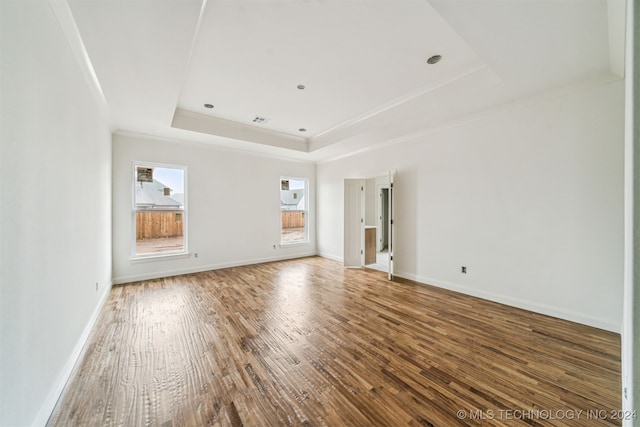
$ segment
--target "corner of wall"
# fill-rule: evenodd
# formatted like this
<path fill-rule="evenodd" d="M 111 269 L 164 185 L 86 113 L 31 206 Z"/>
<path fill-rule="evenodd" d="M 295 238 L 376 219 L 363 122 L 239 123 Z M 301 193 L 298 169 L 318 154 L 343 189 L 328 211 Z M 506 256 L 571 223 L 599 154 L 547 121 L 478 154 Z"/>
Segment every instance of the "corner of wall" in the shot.
<path fill-rule="evenodd" d="M 79 361 L 85 346 L 98 319 L 100 314 L 108 299 L 113 282 L 109 282 L 102 294 L 98 303 L 90 317 L 66 362 L 60 371 L 56 379 L 33 422 L 32 426 L 45 426 L 51 415 L 67 383 L 71 376 L 76 365 Z"/>

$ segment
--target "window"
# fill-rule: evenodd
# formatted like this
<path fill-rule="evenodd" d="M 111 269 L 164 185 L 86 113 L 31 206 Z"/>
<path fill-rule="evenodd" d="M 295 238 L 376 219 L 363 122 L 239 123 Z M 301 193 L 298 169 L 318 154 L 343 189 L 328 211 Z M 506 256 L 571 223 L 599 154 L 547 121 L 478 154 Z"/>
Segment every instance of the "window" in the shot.
<path fill-rule="evenodd" d="M 305 242 L 308 242 L 307 217 L 307 196 L 308 180 L 303 178 L 288 178 L 284 177 L 280 179 L 280 198 L 281 220 L 281 244 Z"/>
<path fill-rule="evenodd" d="M 187 249 L 186 240 L 186 167 L 139 163 L 134 163 L 133 168 L 133 210 L 132 219 L 134 231 L 133 256 L 139 257 L 169 255 L 186 253 Z"/>

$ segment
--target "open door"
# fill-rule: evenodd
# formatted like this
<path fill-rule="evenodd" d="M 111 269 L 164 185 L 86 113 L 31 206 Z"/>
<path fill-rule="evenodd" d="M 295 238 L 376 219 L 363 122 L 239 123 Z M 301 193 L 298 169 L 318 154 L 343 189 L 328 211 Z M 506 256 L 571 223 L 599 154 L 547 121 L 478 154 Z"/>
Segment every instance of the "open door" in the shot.
<path fill-rule="evenodd" d="M 370 268 L 386 272 L 390 281 L 394 278 L 394 253 L 395 245 L 394 220 L 394 211 L 395 192 L 394 184 L 395 170 L 369 179 L 344 179 L 344 266 L 350 268 L 360 268 L 366 265 Z M 372 255 L 372 248 L 377 260 L 370 259 L 367 263 L 366 254 Z M 370 194 L 368 200 L 366 194 L 371 192 L 374 199 L 383 199 L 373 202 Z M 374 240 L 369 242 L 368 247 L 366 237 L 375 236 Z M 369 191 L 373 179 L 376 191 Z M 379 237 L 381 241 L 379 248 L 375 242 Z M 375 212 L 369 209 L 375 208 Z"/>
<path fill-rule="evenodd" d="M 360 179 L 344 179 L 344 186 L 344 266 L 350 268 L 361 268 L 364 264 L 364 180 Z"/>
<path fill-rule="evenodd" d="M 388 218 L 387 228 L 388 250 L 389 262 L 388 279 L 392 281 L 394 274 L 394 222 L 393 218 L 394 216 L 394 172 L 389 172 L 389 179 L 388 202 Z"/>

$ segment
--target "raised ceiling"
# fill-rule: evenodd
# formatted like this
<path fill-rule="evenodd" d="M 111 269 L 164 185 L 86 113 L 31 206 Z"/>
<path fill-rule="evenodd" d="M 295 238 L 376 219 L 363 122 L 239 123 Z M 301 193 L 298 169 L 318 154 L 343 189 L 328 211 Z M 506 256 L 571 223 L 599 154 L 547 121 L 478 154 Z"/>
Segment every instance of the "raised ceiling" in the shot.
<path fill-rule="evenodd" d="M 620 78 L 620 34 L 624 34 L 624 0 L 551 0 L 323 1 L 67 0 L 77 29 L 103 92 L 115 129 L 309 160 L 324 160 L 435 128 L 449 122 L 534 95 L 581 82 Z M 426 60 L 435 53 L 443 56 L 439 64 L 429 65 Z M 269 119 L 262 123 L 253 122 L 256 117 Z"/>

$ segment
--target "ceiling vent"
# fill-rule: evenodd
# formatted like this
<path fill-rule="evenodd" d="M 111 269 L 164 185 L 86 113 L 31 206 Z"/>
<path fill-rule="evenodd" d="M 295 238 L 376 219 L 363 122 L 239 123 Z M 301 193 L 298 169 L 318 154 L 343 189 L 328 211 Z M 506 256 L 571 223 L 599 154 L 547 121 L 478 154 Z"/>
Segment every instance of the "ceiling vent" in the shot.
<path fill-rule="evenodd" d="M 254 123 L 261 124 L 265 124 L 269 122 L 270 120 L 270 119 L 263 117 L 257 116 L 252 120 Z"/>

